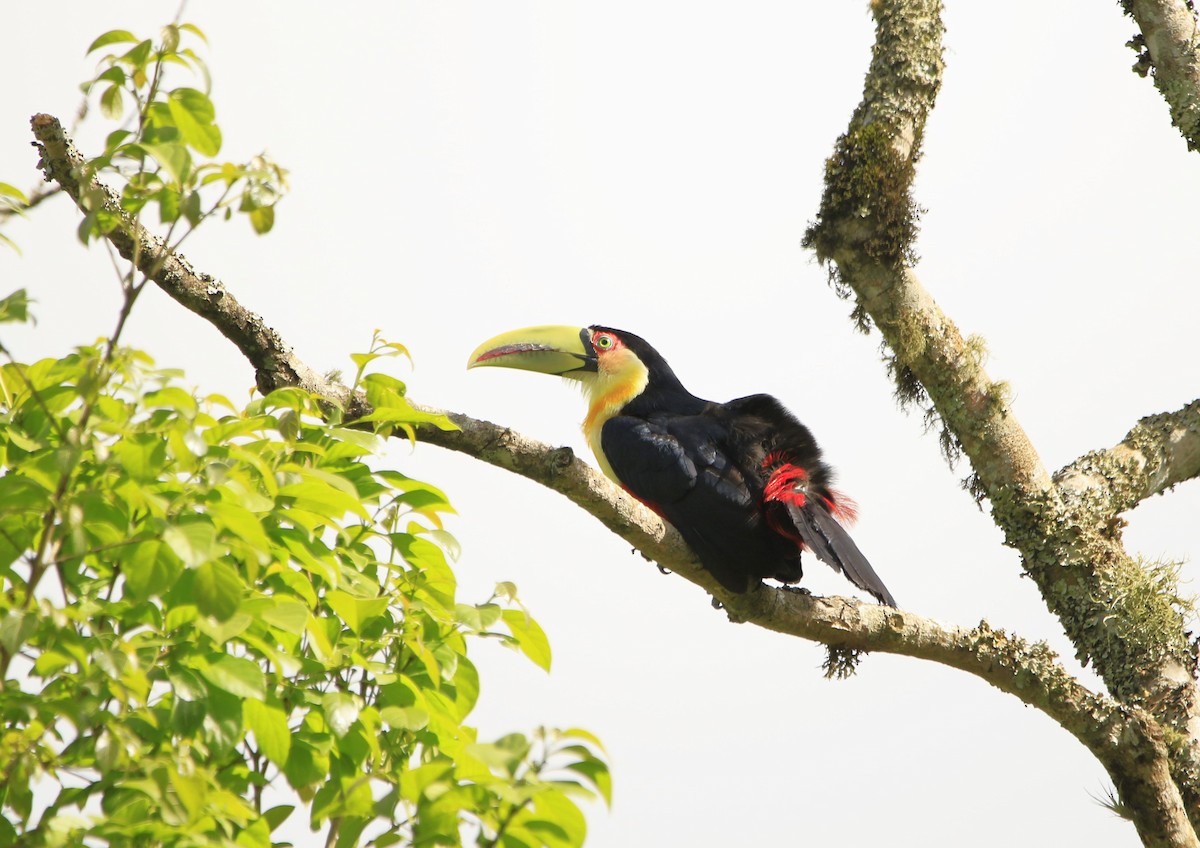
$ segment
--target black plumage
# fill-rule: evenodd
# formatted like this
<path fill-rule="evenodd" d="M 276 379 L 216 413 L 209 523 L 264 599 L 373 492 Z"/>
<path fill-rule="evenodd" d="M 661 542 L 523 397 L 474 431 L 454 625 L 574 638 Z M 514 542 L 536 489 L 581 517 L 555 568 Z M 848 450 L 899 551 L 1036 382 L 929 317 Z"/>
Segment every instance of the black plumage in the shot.
<path fill-rule="evenodd" d="M 719 404 L 691 395 L 658 352 L 636 334 L 594 325 L 591 334 L 609 334 L 636 356 L 648 371 L 644 388 L 606 419 L 598 421 L 600 449 L 615 478 L 631 493 L 676 527 L 714 577 L 730 591 L 743 592 L 765 577 L 792 584 L 802 577 L 801 548 L 806 548 L 884 604 L 895 606 L 894 599 L 837 518 L 853 516 L 853 505 L 830 487 L 831 473 L 811 432 L 772 395 L 756 394 Z"/>

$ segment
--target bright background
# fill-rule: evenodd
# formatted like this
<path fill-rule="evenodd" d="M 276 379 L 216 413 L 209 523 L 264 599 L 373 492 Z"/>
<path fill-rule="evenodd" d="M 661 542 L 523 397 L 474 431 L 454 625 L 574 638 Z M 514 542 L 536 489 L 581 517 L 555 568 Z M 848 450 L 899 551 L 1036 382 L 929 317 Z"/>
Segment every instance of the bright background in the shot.
<path fill-rule="evenodd" d="M 958 486 L 968 467 L 947 468 L 919 415 L 896 410 L 875 336 L 859 336 L 800 238 L 819 201 L 824 160 L 860 98 L 873 30 L 866 3 L 542 2 L 254 3 L 207 0 L 184 15 L 207 31 L 224 158 L 243 159 L 266 147 L 292 174 L 272 235 L 258 239 L 245 221 L 207 227 L 186 245 L 187 256 L 269 320 L 314 368 L 345 368 L 377 328 L 412 348 L 417 370 L 393 364 L 416 400 L 491 419 L 584 454 L 581 399 L 542 375 L 462 369 L 469 351 L 496 332 L 536 323 L 606 323 L 645 335 L 698 395 L 721 400 L 761 390 L 778 395 L 814 430 L 863 513 L 855 537 L 906 610 L 968 626 L 981 620 L 1052 644 L 1076 670 L 1070 647 L 998 531 Z M 475 718 L 486 737 L 539 724 L 587 727 L 606 740 L 615 774 L 615 808 L 590 813 L 593 846 L 1136 844 L 1134 830 L 1095 803 L 1109 783 L 1097 761 L 1044 715 L 962 673 L 905 658 L 873 654 L 846 683 L 821 678 L 822 647 L 727 622 L 693 586 L 660 574 L 583 512 L 533 483 L 433 447 L 396 445 L 388 461 L 445 488 L 458 508 L 462 600 L 484 600 L 497 580 L 512 580 L 552 638 L 555 670 L 548 676 L 501 647 L 477 649 L 484 695 Z M 918 275 L 962 330 L 988 339 L 991 376 L 1012 383 L 1016 413 L 1051 469 L 1120 440 L 1141 415 L 1178 408 L 1198 395 L 1196 266 L 1200 156 L 1188 153 L 1152 83 L 1131 74 L 1133 25 L 1114 4 L 1018 2 L 949 4 L 945 86 L 928 127 L 916 190 L 923 216 Z M 52 16 L 41 3 L 4 7 L 6 83 L 0 91 L 0 179 L 28 188 L 36 178 L 27 117 L 42 110 L 69 120 L 94 63 L 82 54 L 96 34 L 118 27 L 153 35 L 172 6 L 111 0 Z M 0 251 L 3 292 L 24 285 L 38 301 L 36 331 L 5 329 L 4 343 L 20 358 L 42 357 L 111 332 L 119 297 L 106 251 L 76 242 L 77 212 L 59 197 L 8 230 L 25 254 Z M 125 340 L 186 371 L 199 389 L 248 398 L 253 372 L 212 328 L 152 289 L 138 306 Z M 1130 513 L 1129 546 L 1150 556 L 1197 557 L 1200 487 L 1193 482 Z M 814 563 L 805 583 L 818 593 L 847 593 L 844 580 Z M 97 113 L 78 136 L 84 152 L 95 152 L 107 127 Z"/>

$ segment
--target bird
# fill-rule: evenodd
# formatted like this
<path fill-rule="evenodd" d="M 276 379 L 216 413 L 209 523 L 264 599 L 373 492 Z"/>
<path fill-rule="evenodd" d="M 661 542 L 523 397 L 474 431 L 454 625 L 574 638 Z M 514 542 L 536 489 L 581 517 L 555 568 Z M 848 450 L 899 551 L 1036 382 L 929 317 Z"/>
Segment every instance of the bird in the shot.
<path fill-rule="evenodd" d="M 551 325 L 508 331 L 481 343 L 469 357 L 467 368 L 493 366 L 558 375 L 582 384 L 588 407 L 581 429 L 604 474 L 676 528 L 707 570 L 726 590 L 743 594 L 768 577 L 789 585 L 802 579 L 801 552 L 807 549 L 881 603 L 895 608 L 895 600 L 843 526 L 856 520 L 857 504 L 832 487 L 832 471 L 810 431 L 775 396 L 754 394 L 721 403 L 703 400 L 686 389 L 662 355 L 637 334 L 601 325 L 582 327 Z"/>

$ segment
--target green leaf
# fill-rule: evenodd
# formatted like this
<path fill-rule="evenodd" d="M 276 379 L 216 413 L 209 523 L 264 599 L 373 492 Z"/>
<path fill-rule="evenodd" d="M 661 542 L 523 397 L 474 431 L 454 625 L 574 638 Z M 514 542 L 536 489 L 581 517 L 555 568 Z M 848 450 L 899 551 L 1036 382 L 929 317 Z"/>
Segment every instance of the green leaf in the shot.
<path fill-rule="evenodd" d="M 358 419 L 357 421 L 406 424 L 432 424 L 440 429 L 450 431 L 460 429 L 445 414 L 420 411 L 402 400 L 391 404 L 377 406 L 371 413 Z M 373 377 L 379 375 L 367 375 Z"/>
<path fill-rule="evenodd" d="M 567 765 L 566 768 L 583 776 L 595 787 L 610 809 L 612 805 L 612 781 L 608 766 L 602 761 L 593 758 Z"/>
<path fill-rule="evenodd" d="M 263 819 L 257 819 L 252 821 L 238 832 L 234 843 L 241 848 L 272 848 L 272 841 L 270 837 L 270 829 L 268 823 Z"/>
<path fill-rule="evenodd" d="M 370 598 L 358 598 L 340 590 L 333 590 L 326 593 L 325 600 L 333 610 L 355 634 L 360 634 L 364 624 L 381 615 L 386 611 L 389 605 L 389 599 L 382 597 Z"/>
<path fill-rule="evenodd" d="M 133 599 L 142 600 L 165 593 L 177 580 L 182 569 L 182 564 L 163 543 L 157 540 L 149 540 L 133 546 L 130 555 L 123 561 L 123 572 L 125 577 L 127 594 Z"/>
<path fill-rule="evenodd" d="M 118 86 L 122 86 L 126 84 L 127 80 L 127 76 L 123 68 L 117 65 L 113 65 L 97 76 L 93 82 L 96 83 L 106 81 Z M 106 141 L 106 149 L 111 149 L 112 145 L 109 145 Z M 123 137 L 131 134 L 127 131 L 123 133 Z M 109 138 L 113 138 L 110 134 Z"/>
<path fill-rule="evenodd" d="M 516 584 L 510 581 L 503 581 L 497 583 L 494 590 L 495 597 L 510 601 L 516 601 L 518 590 Z"/>
<path fill-rule="evenodd" d="M 88 48 L 85 55 L 93 52 L 107 45 L 117 43 L 136 43 L 140 40 L 131 33 L 125 30 L 111 30 L 96 38 Z"/>
<path fill-rule="evenodd" d="M 188 821 L 193 822 L 201 815 L 205 808 L 208 794 L 208 781 L 201 775 L 194 773 L 187 774 L 173 769 L 169 774 L 170 781 L 177 798 L 182 802 L 188 813 Z"/>
<path fill-rule="evenodd" d="M 204 700 L 208 695 L 208 689 L 192 669 L 181 666 L 177 666 L 168 670 L 167 675 L 171 683 L 174 695 L 177 701 L 191 702 Z"/>
<path fill-rule="evenodd" d="M 28 309 L 31 302 L 28 297 L 26 289 L 21 288 L 0 300 L 0 323 L 19 322 L 26 322 L 30 319 Z"/>
<path fill-rule="evenodd" d="M 165 437 L 152 433 L 137 433 L 123 438 L 112 447 L 113 455 L 122 469 L 136 482 L 143 483 L 158 479 L 163 472 L 167 454 Z M 199 527 L 204 525 L 186 525 Z"/>
<path fill-rule="evenodd" d="M 206 563 L 197 568 L 193 582 L 193 598 L 199 611 L 220 621 L 229 620 L 239 609 L 244 592 L 245 586 L 238 572 L 225 562 L 215 560 Z"/>
<path fill-rule="evenodd" d="M 247 726 L 254 734 L 259 748 L 270 761 L 281 769 L 285 767 L 291 748 L 291 733 L 285 712 L 279 707 L 255 700 L 248 700 L 243 705 L 243 713 Z"/>
<path fill-rule="evenodd" d="M 549 672 L 551 663 L 551 652 L 548 640 L 540 625 L 527 613 L 521 610 L 504 610 L 503 616 L 520 650 L 538 666 Z"/>
<path fill-rule="evenodd" d="M 9 822 L 7 818 L 0 816 L 0 845 L 4 848 L 8 848 L 17 844 L 18 836 L 17 832 L 13 824 Z M 377 839 L 375 845 L 379 848 L 379 842 Z"/>
<path fill-rule="evenodd" d="M 153 49 L 153 45 L 151 39 L 143 39 L 119 58 L 133 69 L 134 84 L 140 87 L 148 83 L 145 72 L 146 65 Z"/>
<path fill-rule="evenodd" d="M 193 33 L 198 37 L 206 44 L 208 43 L 207 35 L 196 25 L 189 23 L 184 23 L 179 25 L 179 29 Z"/>
<path fill-rule="evenodd" d="M 271 831 L 273 831 L 283 824 L 295 809 L 295 805 L 278 805 L 267 810 L 263 813 L 263 817 L 269 824 Z"/>
<path fill-rule="evenodd" d="M 205 702 L 176 700 L 172 706 L 170 724 L 171 730 L 181 737 L 188 738 L 193 737 L 201 728 L 208 713 Z"/>
<path fill-rule="evenodd" d="M 581 739 L 589 743 L 602 752 L 605 752 L 605 747 L 599 738 L 589 731 L 577 727 L 573 727 L 561 731 L 561 736 L 565 739 Z"/>
<path fill-rule="evenodd" d="M 180 39 L 180 28 L 174 24 L 168 24 L 162 28 L 160 35 L 161 43 L 161 48 L 164 53 L 174 53 L 178 50 Z"/>
<path fill-rule="evenodd" d="M 100 106 L 101 112 L 104 117 L 114 121 L 120 120 L 123 115 L 124 111 L 121 86 L 115 85 L 110 85 L 102 94 L 100 100 Z"/>
<path fill-rule="evenodd" d="M 213 757 L 219 757 L 241 742 L 244 735 L 243 721 L 242 698 L 217 688 L 210 691 L 207 701 L 203 702 L 207 709 L 202 724 L 205 739 Z"/>
<path fill-rule="evenodd" d="M 293 788 L 298 789 L 325 782 L 328 776 L 330 762 L 328 751 L 319 749 L 305 740 L 295 739 L 292 744 L 286 764 L 283 770 L 288 782 Z"/>
<path fill-rule="evenodd" d="M 231 501 L 222 500 L 209 503 L 207 509 L 218 531 L 223 531 L 265 555 L 269 553 L 272 545 L 260 518 L 239 504 Z"/>
<path fill-rule="evenodd" d="M 6 616 L 0 620 L 0 644 L 9 656 L 15 655 L 32 633 L 36 630 L 39 623 L 37 616 L 20 610 L 8 610 Z"/>
<path fill-rule="evenodd" d="M 215 645 L 223 647 L 229 642 L 244 633 L 253 624 L 253 619 L 243 612 L 238 611 L 229 618 L 221 621 L 207 616 L 200 618 L 196 621 L 197 628 L 211 639 Z"/>
<path fill-rule="evenodd" d="M 532 816 L 524 822 L 525 826 L 536 832 L 535 823 L 544 823 L 561 832 L 564 840 L 563 844 L 571 846 L 582 846 L 586 835 L 586 822 L 579 808 L 561 792 L 542 792 L 534 797 Z"/>
<path fill-rule="evenodd" d="M 167 224 L 175 222 L 179 216 L 180 199 L 181 195 L 178 189 L 168 186 L 155 193 L 159 206 L 160 223 Z"/>
<path fill-rule="evenodd" d="M 339 521 L 347 512 L 365 519 L 369 517 L 357 496 L 317 477 L 315 473 L 303 481 L 283 486 L 279 490 L 278 496 L 292 498 L 292 506 Z"/>
<path fill-rule="evenodd" d="M 358 700 L 350 694 L 339 692 L 332 692 L 325 695 L 322 699 L 322 705 L 327 723 L 336 736 L 340 737 L 345 735 L 353 724 L 358 718 L 360 708 Z"/>
<path fill-rule="evenodd" d="M 359 806 L 361 813 L 357 815 L 345 815 L 340 817 L 340 827 L 334 848 L 359 848 L 361 835 L 371 820 L 371 816 L 375 809 L 373 804 L 368 810 L 365 804 Z M 364 801 L 366 800 L 360 787 L 353 785 L 351 791 Z"/>
<path fill-rule="evenodd" d="M 199 225 L 202 216 L 201 201 L 201 194 L 197 191 L 191 191 L 185 195 L 181 205 L 181 211 L 190 224 L 194 227 Z"/>
<path fill-rule="evenodd" d="M 215 156 L 219 152 L 222 141 L 220 129 L 213 122 L 215 118 L 215 110 L 209 98 L 202 92 L 187 87 L 172 91 L 168 97 L 167 105 L 174 123 L 186 143 L 204 156 Z"/>
<path fill-rule="evenodd" d="M 8 197 L 13 199 L 22 205 L 27 205 L 29 201 L 26 195 L 20 190 L 8 183 L 0 182 L 0 197 Z"/>
<path fill-rule="evenodd" d="M 192 160 L 186 145 L 176 142 L 161 142 L 157 143 L 142 143 L 138 145 L 130 145 L 143 151 L 159 163 L 170 178 L 173 183 L 179 186 L 187 184 L 192 168 Z"/>
<path fill-rule="evenodd" d="M 313 798 L 311 809 L 311 822 L 315 825 L 329 818 L 363 817 L 371 815 L 374 805 L 370 784 L 356 775 L 348 775 L 329 782 L 319 790 Z"/>
<path fill-rule="evenodd" d="M 179 558 L 189 567 L 195 567 L 207 563 L 218 555 L 215 529 L 212 524 L 200 519 L 170 525 L 163 531 L 162 539 Z"/>
<path fill-rule="evenodd" d="M 275 220 L 275 214 L 274 205 L 267 205 L 254 208 L 249 213 L 250 222 L 256 234 L 261 235 L 265 235 L 273 228 Z"/>
<path fill-rule="evenodd" d="M 420 707 L 413 706 L 407 707 L 390 706 L 380 709 L 380 716 L 387 725 L 393 728 L 417 731 L 424 729 L 428 725 L 430 717 L 428 711 Z"/>
<path fill-rule="evenodd" d="M 215 660 L 202 662 L 196 670 L 211 684 L 232 695 L 245 699 L 264 700 L 266 692 L 265 674 L 256 663 L 244 658 L 220 654 Z"/>
<path fill-rule="evenodd" d="M 263 608 L 258 614 L 261 620 L 286 632 L 298 635 L 302 635 L 309 616 L 309 610 L 305 604 L 293 601 L 278 600 L 270 606 Z"/>

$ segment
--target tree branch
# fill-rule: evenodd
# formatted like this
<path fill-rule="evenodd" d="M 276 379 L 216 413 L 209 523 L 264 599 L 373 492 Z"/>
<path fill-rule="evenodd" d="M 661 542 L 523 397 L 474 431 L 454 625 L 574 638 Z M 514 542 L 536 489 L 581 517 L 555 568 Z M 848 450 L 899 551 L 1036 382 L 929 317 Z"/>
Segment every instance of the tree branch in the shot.
<path fill-rule="evenodd" d="M 1137 798 L 1158 823 L 1156 833 L 1166 834 L 1155 844 L 1197 847 L 1179 835 L 1190 831 L 1180 795 L 1168 775 L 1161 730 L 1153 717 L 1091 692 L 1066 672 L 1043 642 L 1033 645 L 983 624 L 972 629 L 950 626 L 907 612 L 839 597 L 821 598 L 796 591 L 759 586 L 742 595 L 728 593 L 705 571 L 678 533 L 566 449 L 542 444 L 501 426 L 456 413 L 445 413 L 460 429 L 452 432 L 426 427 L 418 430 L 420 440 L 468 454 L 531 479 L 565 495 L 653 561 L 703 588 L 723 604 L 731 619 L 826 644 L 844 653 L 879 651 L 934 661 L 969 672 L 1047 713 L 1091 750 L 1112 775 L 1124 799 Z M 370 413 L 369 404 L 344 386 L 324 378 L 300 361 L 279 335 L 237 301 L 216 278 L 199 273 L 122 210 L 114 194 L 87 173 L 86 166 L 54 117 L 38 114 L 32 124 L 42 150 L 41 168 L 83 208 L 85 195 L 99 191 L 102 203 L 120 221 L 107 237 L 170 297 L 213 324 L 242 351 L 255 369 L 260 390 L 266 392 L 285 386 L 298 386 L 339 403 L 355 416 Z"/>
<path fill-rule="evenodd" d="M 197 273 L 182 255 L 169 250 L 162 239 L 150 232 L 123 210 L 115 193 L 97 180 L 84 159 L 76 150 L 57 118 L 46 114 L 32 116 L 31 123 L 41 156 L 39 163 L 47 181 L 57 182 L 83 212 L 98 203 L 121 221 L 106 237 L 124 258 L 138 264 L 138 268 L 181 305 L 214 324 L 255 366 L 257 387 L 292 385 L 316 391 L 319 385 L 330 389 L 331 384 L 295 357 L 291 350 L 260 316 L 243 307 L 213 276 Z"/>
<path fill-rule="evenodd" d="M 1079 658 L 1094 665 L 1117 700 L 1147 709 L 1174 734 L 1172 771 L 1192 813 L 1191 840 L 1200 826 L 1200 727 L 1194 653 L 1179 610 L 1121 545 L 1120 525 L 1104 507 L 1108 500 L 1090 488 L 1080 491 L 1056 485 L 1009 406 L 1006 387 L 991 380 L 982 367 L 983 343 L 965 339 L 914 275 L 917 207 L 910 193 L 925 123 L 937 95 L 943 70 L 941 0 L 879 0 L 870 4 L 876 20 L 876 38 L 862 98 L 826 166 L 826 183 L 818 216 L 805 236 L 841 293 L 857 297 L 856 315 L 862 326 L 876 325 L 893 353 L 889 364 L 901 402 L 926 404 L 927 414 L 938 422 L 947 456 L 966 453 L 974 469 L 973 490 L 990 501 L 993 517 L 1011 545 L 1022 553 L 1024 567 L 1078 649 Z M 1137 812 L 1139 832 L 1148 845 L 1166 838 L 1158 820 Z"/>
<path fill-rule="evenodd" d="M 1122 0 L 1122 7 L 1137 23 L 1141 34 L 1128 44 L 1140 53 L 1133 70 L 1143 76 L 1151 72 L 1156 86 L 1168 104 L 1172 122 L 1183 136 L 1190 150 L 1200 150 L 1200 31 L 1193 2 L 1189 0 Z"/>
<path fill-rule="evenodd" d="M 1087 454 L 1056 473 L 1055 480 L 1061 489 L 1077 492 L 1090 491 L 1092 497 L 1101 497 L 1107 501 L 1105 508 L 1110 516 L 1115 516 L 1137 505 L 1141 500 L 1166 491 L 1179 483 L 1200 476 L 1200 399 L 1176 411 L 1145 417 L 1130 431 L 1122 442 L 1110 449 Z"/>

